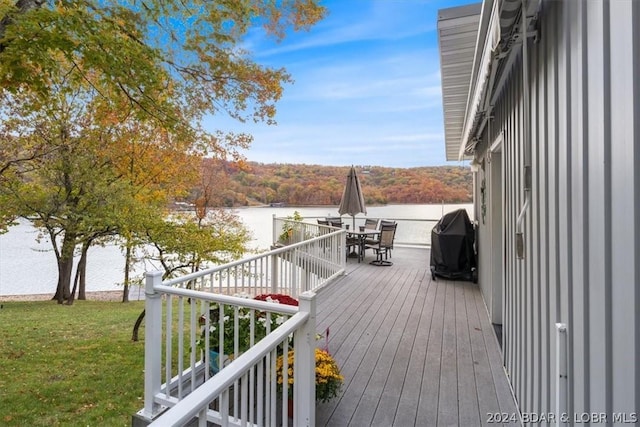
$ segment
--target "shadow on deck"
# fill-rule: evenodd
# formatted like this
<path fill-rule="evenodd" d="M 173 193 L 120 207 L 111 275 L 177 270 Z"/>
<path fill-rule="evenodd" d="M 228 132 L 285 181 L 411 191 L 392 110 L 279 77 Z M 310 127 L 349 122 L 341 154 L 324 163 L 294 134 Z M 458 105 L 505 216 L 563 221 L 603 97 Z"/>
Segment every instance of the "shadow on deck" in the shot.
<path fill-rule="evenodd" d="M 347 275 L 318 293 L 317 314 L 317 329 L 321 332 L 330 327 L 329 350 L 338 362 L 345 379 L 342 394 L 331 402 L 317 405 L 316 426 L 469 426 L 492 425 L 489 413 L 518 414 L 502 364 L 500 349 L 484 305 L 478 285 L 468 282 L 431 279 L 428 249 L 394 248 L 391 267 L 376 267 L 367 263 L 374 258 L 369 252 L 365 261 L 359 264 L 355 258 L 347 262 Z"/>

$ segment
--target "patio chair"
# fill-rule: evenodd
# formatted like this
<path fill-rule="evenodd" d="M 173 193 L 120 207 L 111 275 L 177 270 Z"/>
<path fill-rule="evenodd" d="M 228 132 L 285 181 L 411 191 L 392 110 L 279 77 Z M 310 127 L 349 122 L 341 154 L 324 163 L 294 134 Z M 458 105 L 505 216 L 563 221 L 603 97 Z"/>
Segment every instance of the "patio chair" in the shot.
<path fill-rule="evenodd" d="M 393 242 L 397 225 L 397 224 L 381 224 L 379 239 L 374 243 L 365 244 L 365 249 L 371 249 L 375 251 L 376 255 L 376 260 L 370 262 L 370 264 L 380 266 L 390 266 L 394 264 L 388 260 L 390 250 L 393 246 Z"/>
<path fill-rule="evenodd" d="M 370 229 L 377 229 L 378 225 L 382 228 L 382 225 L 395 225 L 396 223 L 395 221 L 382 219 L 378 221 L 376 218 L 376 220 L 370 219 L 372 220 L 366 219 L 370 222 L 369 227 L 373 227 Z M 372 245 L 376 245 L 380 237 L 379 235 L 375 235 L 374 237 L 368 237 L 365 241 L 365 245 L 369 244 Z M 391 249 L 393 249 L 393 241 L 392 246 L 385 255 L 391 258 Z M 367 229 L 367 225 L 365 222 L 365 229 Z M 375 224 L 375 226 L 372 225 Z"/>
<path fill-rule="evenodd" d="M 397 224 L 396 221 L 382 219 L 381 221 L 380 219 L 380 226 L 385 225 L 395 225 Z M 393 242 L 392 240 L 391 246 L 388 250 L 388 256 L 391 257 L 391 252 L 393 248 Z"/>
<path fill-rule="evenodd" d="M 356 238 L 347 234 L 346 241 L 346 254 L 347 258 L 353 253 L 355 253 L 354 248 L 359 246 L 359 240 Z M 343 223 L 341 217 L 327 217 L 325 220 L 330 226 L 338 228 L 343 228 Z M 322 220 L 318 220 L 319 223 Z M 348 229 L 348 224 L 346 228 Z"/>
<path fill-rule="evenodd" d="M 343 222 L 341 217 L 327 217 L 325 220 L 327 221 L 329 225 L 334 227 L 341 228 L 343 227 Z"/>
<path fill-rule="evenodd" d="M 379 220 L 377 219 L 366 218 L 364 227 L 365 231 L 377 230 L 378 228 Z M 365 250 L 367 244 L 371 244 L 373 245 L 377 243 L 379 238 L 379 235 L 375 234 L 377 235 L 371 235 L 366 237 L 364 240 Z"/>
<path fill-rule="evenodd" d="M 365 230 L 376 230 L 378 227 L 378 220 L 376 219 L 366 218 L 364 228 L 365 226 Z"/>

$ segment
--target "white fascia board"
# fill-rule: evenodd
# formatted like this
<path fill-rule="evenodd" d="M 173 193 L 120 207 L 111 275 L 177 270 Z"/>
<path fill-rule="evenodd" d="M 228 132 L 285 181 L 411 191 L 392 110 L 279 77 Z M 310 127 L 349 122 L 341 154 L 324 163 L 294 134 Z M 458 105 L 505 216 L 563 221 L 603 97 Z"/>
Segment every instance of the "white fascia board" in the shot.
<path fill-rule="evenodd" d="M 485 90 L 488 90 L 487 86 L 489 74 L 493 57 L 493 53 L 500 39 L 500 26 L 498 1 L 494 1 L 490 17 L 490 24 L 484 41 L 482 41 L 482 54 L 480 57 L 480 66 L 478 69 L 478 74 L 474 76 L 477 84 L 469 86 L 475 88 L 473 94 L 469 93 L 466 110 L 463 131 L 459 149 L 458 159 L 463 160 L 465 148 L 470 137 L 471 132 L 479 106 L 482 101 Z M 476 53 L 474 61 L 477 60 L 481 42 L 479 33 L 476 48 Z M 485 10 L 483 9 L 481 17 L 481 23 L 485 16 Z"/>

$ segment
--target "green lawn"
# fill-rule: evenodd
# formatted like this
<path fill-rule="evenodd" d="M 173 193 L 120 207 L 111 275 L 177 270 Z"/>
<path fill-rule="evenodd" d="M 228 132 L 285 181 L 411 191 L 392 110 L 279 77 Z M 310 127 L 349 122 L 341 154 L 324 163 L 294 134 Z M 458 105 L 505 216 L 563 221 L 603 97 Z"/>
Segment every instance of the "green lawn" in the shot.
<path fill-rule="evenodd" d="M 140 331 L 141 340 L 135 343 L 131 341 L 132 327 L 145 302 L 131 302 L 126 304 L 115 302 L 76 301 L 72 307 L 49 301 L 34 302 L 3 302 L 4 308 L 0 309 L 0 426 L 128 426 L 131 422 L 131 415 L 142 408 L 144 352 L 144 323 Z"/>

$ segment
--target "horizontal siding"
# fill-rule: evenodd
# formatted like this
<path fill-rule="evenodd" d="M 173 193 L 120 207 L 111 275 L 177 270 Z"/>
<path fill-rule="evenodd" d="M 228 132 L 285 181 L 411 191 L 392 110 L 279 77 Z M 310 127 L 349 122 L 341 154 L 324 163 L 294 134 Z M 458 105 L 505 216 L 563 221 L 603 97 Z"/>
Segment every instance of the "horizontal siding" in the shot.
<path fill-rule="evenodd" d="M 640 159 L 640 2 L 591 0 L 587 2 L 542 2 L 540 39 L 536 44 L 529 40 L 529 78 L 532 151 L 532 198 L 525 222 L 525 260 L 515 259 L 516 219 L 526 196 L 523 189 L 524 141 L 524 113 L 522 82 L 522 56 L 517 60 L 505 87 L 494 108 L 494 118 L 479 145 L 478 159 L 486 158 L 486 149 L 500 134 L 504 135 L 502 156 L 504 204 L 505 262 L 504 362 L 522 413 L 541 413 L 555 412 L 555 322 L 568 324 L 568 411 L 573 414 L 606 412 L 611 422 L 615 413 L 630 415 L 639 412 L 640 376 L 636 363 L 640 358 L 640 325 L 636 308 L 640 303 L 640 180 L 637 166 Z M 489 225 L 479 220 L 482 248 L 487 251 Z M 489 267 L 480 253 L 481 280 L 488 277 L 481 269 Z"/>

